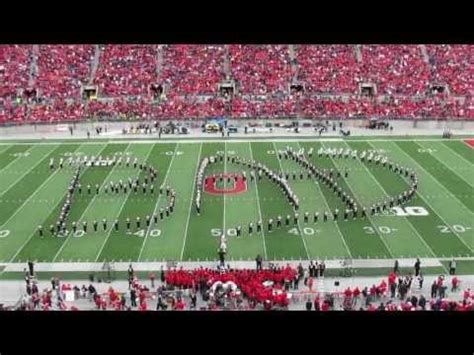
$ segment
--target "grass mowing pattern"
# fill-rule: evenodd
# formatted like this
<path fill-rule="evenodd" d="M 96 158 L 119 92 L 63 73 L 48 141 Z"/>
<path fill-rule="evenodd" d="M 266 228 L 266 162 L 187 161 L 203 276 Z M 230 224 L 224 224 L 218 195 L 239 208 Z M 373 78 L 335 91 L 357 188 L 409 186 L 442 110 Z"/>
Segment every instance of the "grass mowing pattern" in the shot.
<path fill-rule="evenodd" d="M 406 141 L 388 142 L 383 140 L 359 141 L 349 140 L 345 142 L 250 142 L 209 143 L 111 144 L 99 142 L 92 144 L 31 144 L 0 147 L 0 261 L 24 262 L 28 259 L 43 261 L 100 261 L 217 260 L 218 235 L 225 229 L 228 236 L 228 260 L 253 260 L 258 253 L 272 260 L 322 259 L 351 257 L 360 258 L 474 256 L 474 204 L 472 182 L 474 151 L 461 141 Z M 338 184 L 353 195 L 359 206 L 364 206 L 405 189 L 408 183 L 396 175 L 370 164 L 344 159 L 318 158 L 317 151 L 321 146 L 360 149 L 383 149 L 392 160 L 415 169 L 419 177 L 419 191 L 409 205 L 424 207 L 430 215 L 422 217 L 373 216 L 369 218 L 344 221 L 342 201 L 325 186 L 308 179 L 289 179 L 290 186 L 300 198 L 299 223 L 293 224 L 293 210 L 279 188 L 266 178 L 255 182 L 247 181 L 247 190 L 241 194 L 223 196 L 203 193 L 201 216 L 197 216 L 193 203 L 195 174 L 199 162 L 203 157 L 220 153 L 254 159 L 277 172 L 301 170 L 292 160 L 279 160 L 276 151 L 289 145 L 296 149 L 314 147 L 315 153 L 310 160 L 320 168 L 349 169 L 349 177 L 338 179 Z M 111 195 L 77 194 L 68 220 L 88 221 L 88 234 L 81 237 L 68 236 L 64 238 L 50 237 L 48 228 L 56 219 L 72 174 L 68 168 L 51 173 L 47 164 L 52 156 L 57 162 L 61 155 L 79 153 L 90 155 L 131 154 L 154 165 L 159 171 L 154 195 L 139 193 Z M 85 169 L 80 177 L 82 186 L 108 183 L 112 181 L 127 180 L 130 175 L 142 173 L 117 167 Z M 166 199 L 158 195 L 159 186 L 164 181 L 177 191 L 175 213 L 147 229 L 144 218 L 166 204 Z M 208 168 L 207 174 L 226 172 L 251 174 L 248 168 L 218 161 Z M 262 216 L 264 231 L 248 235 L 248 222 L 256 222 Z M 127 216 L 132 220 L 131 234 L 126 233 L 124 221 Z M 336 207 L 340 210 L 338 222 L 332 221 L 332 212 Z M 135 216 L 141 216 L 141 232 L 135 228 Z M 113 220 L 120 219 L 120 232 L 113 231 Z M 41 239 L 36 231 L 39 224 L 43 225 L 45 236 Z M 268 233 L 267 222 L 270 217 L 274 220 L 273 231 Z M 240 224 L 243 236 L 236 238 L 233 231 Z M 283 220 L 283 226 L 276 229 L 276 219 L 279 214 Z M 92 222 L 95 218 L 99 223 L 99 230 L 93 233 Z M 329 222 L 322 222 L 323 211 L 330 212 Z M 108 229 L 104 231 L 101 223 L 103 217 L 108 220 Z M 307 224 L 302 217 L 307 210 L 311 216 Z M 313 223 L 314 211 L 319 211 L 319 222 Z M 288 213 L 291 217 L 290 225 L 285 227 L 285 218 Z"/>

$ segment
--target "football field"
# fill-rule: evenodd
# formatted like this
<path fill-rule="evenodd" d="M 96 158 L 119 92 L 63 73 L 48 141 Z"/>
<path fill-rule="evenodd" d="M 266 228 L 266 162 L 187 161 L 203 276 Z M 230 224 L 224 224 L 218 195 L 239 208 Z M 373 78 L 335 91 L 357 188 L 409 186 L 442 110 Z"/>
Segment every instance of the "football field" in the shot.
<path fill-rule="evenodd" d="M 195 261 L 216 260 L 221 233 L 227 234 L 227 258 L 231 260 L 254 260 L 259 253 L 267 260 L 334 259 L 373 259 L 418 257 L 439 258 L 474 256 L 474 149 L 462 140 L 421 139 L 377 140 L 351 139 L 293 141 L 161 142 L 97 142 L 1 143 L 0 148 L 0 264 L 30 261 L 45 262 Z M 287 148 L 314 150 L 314 155 L 305 157 L 318 168 L 349 173 L 337 179 L 338 184 L 353 197 L 358 206 L 368 207 L 377 202 L 399 194 L 409 188 L 408 180 L 378 165 L 357 159 L 320 157 L 315 153 L 321 148 L 331 148 L 373 151 L 384 154 L 392 161 L 415 171 L 420 182 L 414 198 L 396 211 L 343 220 L 341 212 L 336 222 L 331 215 L 334 209 L 345 210 L 344 204 L 333 191 L 315 179 L 299 176 L 300 167 L 292 159 L 280 159 L 278 152 Z M 136 159 L 157 168 L 158 172 L 154 193 L 130 190 L 125 193 L 102 192 L 109 183 L 145 177 L 144 171 L 119 165 L 82 168 L 79 180 L 84 190 L 87 185 L 92 185 L 92 192 L 75 193 L 67 220 L 68 234 L 51 235 L 48 227 L 56 224 L 75 168 L 67 166 L 60 170 L 56 164 L 61 159 L 98 156 Z M 209 166 L 204 174 L 251 174 L 248 167 L 232 163 L 225 158 L 234 156 L 258 162 L 277 172 L 299 172 L 294 180 L 291 174 L 288 183 L 300 200 L 299 217 L 295 224 L 293 209 L 279 187 L 266 178 L 245 181 L 243 191 L 218 193 L 232 186 L 224 182 L 216 187 L 217 193 L 202 192 L 201 214 L 197 214 L 194 203 L 196 193 L 195 178 L 201 160 L 212 155 L 223 155 L 224 159 Z M 176 191 L 176 203 L 173 213 L 147 225 L 144 220 L 169 204 L 166 193 L 159 194 L 159 185 L 169 186 Z M 268 219 L 275 221 L 279 215 L 283 218 L 282 226 L 268 231 Z M 263 220 L 262 231 L 249 234 L 248 225 Z M 69 226 L 75 220 L 79 229 L 74 233 Z M 48 163 L 52 157 L 56 163 L 55 168 L 51 170 Z M 242 227 L 242 236 L 236 236 L 237 225 Z M 82 229 L 83 220 L 89 225 L 86 234 Z M 329 213 L 328 222 L 321 219 L 325 211 Z M 124 225 L 127 218 L 131 220 L 130 231 Z M 117 231 L 112 224 L 116 218 L 120 223 Z M 44 236 L 39 236 L 38 225 L 43 226 Z M 97 232 L 92 229 L 93 221 L 98 221 Z M 289 226 L 284 221 L 287 215 L 291 216 Z M 142 220 L 139 228 L 135 222 L 138 216 Z M 315 212 L 320 214 L 316 223 L 313 218 Z M 310 214 L 307 222 L 303 217 L 305 212 Z M 100 185 L 100 194 L 95 191 L 95 185 Z M 102 219 L 107 219 L 107 226 L 103 228 Z"/>

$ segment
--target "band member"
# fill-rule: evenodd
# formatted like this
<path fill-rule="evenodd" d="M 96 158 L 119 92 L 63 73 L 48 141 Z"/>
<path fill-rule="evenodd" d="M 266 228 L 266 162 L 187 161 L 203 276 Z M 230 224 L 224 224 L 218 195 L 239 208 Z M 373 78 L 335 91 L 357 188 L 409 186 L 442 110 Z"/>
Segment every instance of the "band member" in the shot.
<path fill-rule="evenodd" d="M 282 222 L 282 217 L 279 215 L 277 218 L 277 228 L 280 228 L 282 223 L 281 220 Z"/>
<path fill-rule="evenodd" d="M 94 232 L 97 232 L 98 223 L 95 219 L 93 222 L 93 226 Z"/>
<path fill-rule="evenodd" d="M 167 207 L 169 206 L 165 207 L 165 211 L 166 217 L 169 217 L 170 211 L 169 212 L 169 207 Z"/>
<path fill-rule="evenodd" d="M 248 231 L 249 235 L 252 235 L 253 233 L 253 224 L 254 223 L 250 222 L 248 227 Z"/>
<path fill-rule="evenodd" d="M 150 225 L 150 217 L 148 214 L 146 217 L 146 226 L 149 227 Z"/>
<path fill-rule="evenodd" d="M 271 219 L 269 219 L 268 224 L 268 231 L 271 232 L 272 232 L 272 230 L 273 220 Z"/>
<path fill-rule="evenodd" d="M 290 222 L 290 217 L 291 219 L 290 215 L 288 215 L 286 216 L 285 225 L 288 226 Z"/>
<path fill-rule="evenodd" d="M 158 220 L 158 216 L 156 212 L 153 214 L 153 219 L 155 224 L 156 224 Z"/>
<path fill-rule="evenodd" d="M 103 222 L 103 230 L 105 231 L 107 228 L 107 222 L 105 218 L 104 218 L 102 222 Z"/>
<path fill-rule="evenodd" d="M 136 226 L 138 230 L 140 227 L 140 217 L 137 217 L 136 220 Z"/>
<path fill-rule="evenodd" d="M 298 217 L 299 217 L 298 213 L 295 213 L 294 216 L 294 224 L 297 224 L 298 222 Z"/>
<path fill-rule="evenodd" d="M 129 218 L 127 216 L 126 221 L 126 226 L 128 231 L 129 231 L 131 226 L 131 222 Z"/>
<path fill-rule="evenodd" d="M 236 236 L 239 237 L 241 236 L 241 226 L 239 226 L 241 225 L 237 226 L 236 231 Z"/>
<path fill-rule="evenodd" d="M 40 237 L 43 237 L 43 228 L 40 224 L 38 227 L 38 233 Z"/>
<path fill-rule="evenodd" d="M 73 233 L 76 233 L 77 229 L 77 225 L 75 221 L 72 222 L 72 227 Z"/>
<path fill-rule="evenodd" d="M 316 223 L 318 222 L 318 218 L 319 214 L 320 213 L 316 212 L 314 214 L 313 222 Z"/>
<path fill-rule="evenodd" d="M 339 212 L 337 208 L 336 208 L 333 214 L 333 219 L 336 221 L 338 218 L 338 212 Z"/>
<path fill-rule="evenodd" d="M 257 223 L 257 233 L 260 233 L 261 231 L 262 226 L 262 222 L 260 219 Z"/>
<path fill-rule="evenodd" d="M 114 225 L 115 231 L 118 231 L 119 229 L 119 223 L 117 219 L 114 221 Z"/>
<path fill-rule="evenodd" d="M 326 222 L 327 222 L 328 218 L 328 214 L 327 211 L 325 211 L 323 217 L 323 221 Z"/>
<path fill-rule="evenodd" d="M 160 215 L 160 220 L 163 220 L 164 210 L 163 208 L 160 208 L 160 213 L 159 211 Z M 198 211 L 199 213 L 199 210 Z"/>
<path fill-rule="evenodd" d="M 96 190 L 96 194 L 100 193 L 99 192 L 99 186 L 97 183 L 95 186 Z"/>

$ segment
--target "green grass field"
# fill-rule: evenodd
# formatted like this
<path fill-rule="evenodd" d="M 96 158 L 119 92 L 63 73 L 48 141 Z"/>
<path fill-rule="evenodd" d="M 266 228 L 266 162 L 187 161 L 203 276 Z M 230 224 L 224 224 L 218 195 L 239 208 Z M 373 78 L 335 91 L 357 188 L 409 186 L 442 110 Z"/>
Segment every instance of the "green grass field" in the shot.
<path fill-rule="evenodd" d="M 217 259 L 218 238 L 223 230 L 228 234 L 228 258 L 235 260 L 253 260 L 259 253 L 269 260 L 327 259 L 358 258 L 362 259 L 416 257 L 474 257 L 474 150 L 461 140 L 351 140 L 341 141 L 291 141 L 172 143 L 91 142 L 0 144 L 0 263 L 35 261 L 42 262 L 160 261 L 165 260 L 200 261 Z M 278 158 L 276 151 L 287 146 L 317 150 L 321 147 L 383 150 L 389 159 L 416 170 L 419 178 L 418 193 L 406 206 L 423 207 L 429 215 L 401 217 L 392 215 L 369 216 L 365 219 L 343 220 L 313 223 L 313 213 L 343 209 L 340 200 L 327 187 L 312 180 L 289 180 L 290 185 L 300 199 L 300 222 L 268 232 L 265 220 L 279 216 L 293 215 L 293 211 L 279 189 L 266 179 L 256 182 L 247 181 L 247 191 L 233 195 L 210 195 L 203 192 L 202 213 L 198 216 L 193 206 L 195 175 L 201 158 L 218 153 L 254 159 L 277 171 L 300 170 L 293 161 Z M 156 167 L 159 172 L 156 188 L 163 183 L 174 188 L 177 192 L 175 212 L 170 217 L 144 228 L 145 217 L 166 204 L 166 198 L 157 194 L 76 194 L 68 221 L 88 221 L 89 233 L 56 237 L 49 235 L 48 226 L 55 223 L 73 172 L 71 168 L 57 169 L 51 172 L 48 165 L 50 158 L 99 154 L 105 156 L 119 155 L 136 157 Z M 311 160 L 317 166 L 349 171 L 349 177 L 340 179 L 340 185 L 354 196 L 359 206 L 367 206 L 387 196 L 395 195 L 406 189 L 407 181 L 381 168 L 358 160 L 319 158 L 316 153 Z M 144 173 L 116 166 L 112 168 L 84 168 L 80 179 L 82 186 L 104 184 Z M 122 222 L 119 232 L 113 230 L 111 220 L 130 218 L 133 222 L 137 216 L 143 220 L 139 231 L 132 222 L 132 233 L 127 233 Z M 223 172 L 239 172 L 243 167 L 219 162 L 209 167 L 208 174 Z M 261 218 L 264 222 L 263 232 L 248 235 L 247 224 Z M 108 227 L 104 232 L 101 223 L 97 232 L 91 231 L 92 220 L 109 220 Z M 234 237 L 234 227 L 242 225 L 242 237 Z M 310 212 L 310 221 L 305 224 L 302 217 L 305 211 Z M 44 227 L 44 237 L 40 238 L 37 231 L 38 224 Z"/>

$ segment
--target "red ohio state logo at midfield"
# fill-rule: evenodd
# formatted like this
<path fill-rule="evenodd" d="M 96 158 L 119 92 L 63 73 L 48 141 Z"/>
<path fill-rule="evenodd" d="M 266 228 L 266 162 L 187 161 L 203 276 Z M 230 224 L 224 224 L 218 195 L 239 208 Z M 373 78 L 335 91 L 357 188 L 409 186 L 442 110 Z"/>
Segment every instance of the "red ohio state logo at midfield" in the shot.
<path fill-rule="evenodd" d="M 206 176 L 204 184 L 204 191 L 210 194 L 217 194 L 215 195 L 224 194 L 237 194 L 247 191 L 247 186 L 244 180 L 242 175 L 234 174 L 222 174 L 223 181 L 227 181 L 228 178 L 230 178 L 233 185 L 230 187 L 218 188 L 217 185 L 220 175 L 210 176 Z"/>

